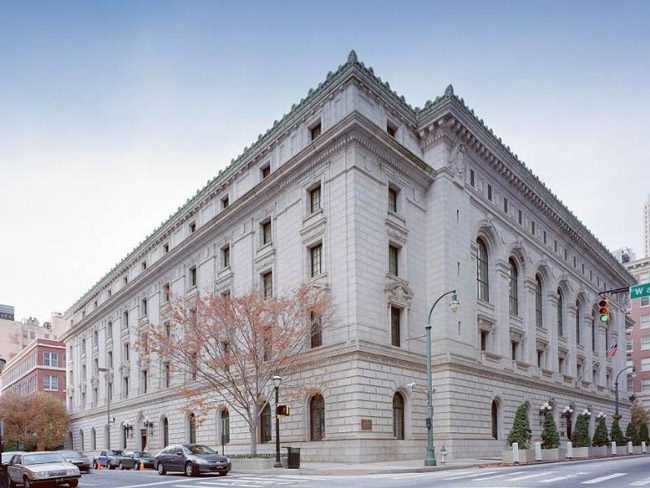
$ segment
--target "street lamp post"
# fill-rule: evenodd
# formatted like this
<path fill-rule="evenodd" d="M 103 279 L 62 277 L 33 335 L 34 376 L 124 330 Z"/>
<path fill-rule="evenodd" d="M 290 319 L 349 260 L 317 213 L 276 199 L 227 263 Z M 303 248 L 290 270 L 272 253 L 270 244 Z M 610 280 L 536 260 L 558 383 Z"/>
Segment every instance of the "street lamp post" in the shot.
<path fill-rule="evenodd" d="M 620 375 L 625 371 L 629 369 L 632 369 L 632 373 L 636 372 L 634 366 L 628 366 L 620 370 L 616 376 L 615 383 L 615 414 L 618 418 L 619 412 L 619 395 L 618 391 L 619 379 Z"/>
<path fill-rule="evenodd" d="M 100 372 L 106 373 L 106 389 L 107 411 L 107 429 L 106 433 L 107 437 L 106 448 L 110 448 L 110 430 L 111 422 L 110 407 L 111 393 L 109 390 L 109 368 L 98 368 L 99 373 Z"/>
<path fill-rule="evenodd" d="M 5 487 L 7 483 L 6 474 L 6 468 L 2 460 L 2 456 L 4 440 L 4 427 L 1 420 L 0 422 L 0 481 L 3 487 Z M 7 361 L 0 356 L 0 375 L 5 366 Z"/>
<path fill-rule="evenodd" d="M 274 467 L 281 468 L 282 466 L 280 455 L 280 422 L 278 413 L 279 393 L 279 389 L 281 381 L 281 377 L 277 375 L 272 377 L 275 389 L 275 401 L 276 413 L 275 417 L 276 437 L 276 458 L 275 462 Z"/>
<path fill-rule="evenodd" d="M 451 295 L 450 310 L 454 313 L 458 310 L 459 304 L 455 289 L 447 292 L 438 297 L 438 298 L 431 307 L 428 316 L 428 321 L 426 327 L 426 340 L 427 395 L 427 444 L 425 462 L 425 466 L 436 466 L 435 453 L 433 439 L 433 405 L 432 398 L 433 394 L 432 373 L 431 320 L 432 313 L 435 307 L 444 296 Z"/>

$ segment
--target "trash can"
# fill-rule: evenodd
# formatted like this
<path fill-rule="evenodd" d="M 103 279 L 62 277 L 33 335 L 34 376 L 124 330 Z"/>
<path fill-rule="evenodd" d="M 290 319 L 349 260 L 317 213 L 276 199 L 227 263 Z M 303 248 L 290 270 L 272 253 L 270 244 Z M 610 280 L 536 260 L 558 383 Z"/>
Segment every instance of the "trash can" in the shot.
<path fill-rule="evenodd" d="M 300 448 L 290 447 L 285 447 L 288 451 L 287 468 L 292 469 L 296 469 L 300 468 Z"/>

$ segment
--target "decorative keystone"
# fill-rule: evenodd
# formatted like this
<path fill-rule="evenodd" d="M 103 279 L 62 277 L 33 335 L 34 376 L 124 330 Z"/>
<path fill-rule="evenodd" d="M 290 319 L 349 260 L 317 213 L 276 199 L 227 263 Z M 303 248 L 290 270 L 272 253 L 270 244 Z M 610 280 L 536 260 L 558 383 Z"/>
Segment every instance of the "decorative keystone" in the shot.
<path fill-rule="evenodd" d="M 353 64 L 358 62 L 358 58 L 356 53 L 354 49 L 349 52 L 348 59 L 347 58 L 348 63 Z"/>

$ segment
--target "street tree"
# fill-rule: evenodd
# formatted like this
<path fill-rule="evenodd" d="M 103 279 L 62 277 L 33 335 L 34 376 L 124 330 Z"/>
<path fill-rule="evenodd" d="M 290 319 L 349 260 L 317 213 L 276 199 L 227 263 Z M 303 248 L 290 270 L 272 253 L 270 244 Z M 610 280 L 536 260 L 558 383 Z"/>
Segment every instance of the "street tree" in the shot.
<path fill-rule="evenodd" d="M 301 367 L 301 353 L 314 337 L 320 340 L 329 312 L 329 293 L 321 288 L 302 286 L 289 295 L 281 297 L 269 297 L 257 291 L 242 295 L 234 296 L 215 293 L 197 293 L 190 297 L 172 295 L 163 309 L 161 324 L 140 332 L 139 354 L 155 353 L 178 374 L 183 375 L 186 380 L 182 392 L 186 399 L 185 413 L 194 412 L 197 424 L 212 409 L 228 406 L 246 422 L 250 435 L 250 453 L 256 455 L 259 420 L 270 398 L 273 386 L 272 378 L 276 375 L 283 377 L 283 400 L 287 400 L 292 393 L 297 394 L 299 387 L 286 383 L 287 378 Z"/>
<path fill-rule="evenodd" d="M 588 426 L 587 419 L 585 415 L 579 414 L 576 419 L 576 421 L 571 440 L 573 447 L 579 448 L 584 447 L 591 447 L 591 441 L 589 437 L 588 430 Z"/>
<path fill-rule="evenodd" d="M 61 400 L 50 394 L 42 392 L 38 392 L 27 395 L 22 395 L 15 393 L 3 394 L 0 398 L 0 418 L 4 424 L 4 443 L 28 451 L 54 449 L 62 445 L 69 427 L 69 419 L 64 405 Z"/>
<path fill-rule="evenodd" d="M 513 421 L 513 426 L 508 436 L 507 442 L 509 446 L 516 442 L 517 442 L 520 449 L 528 449 L 532 434 L 528 417 L 528 407 L 526 403 L 522 403 L 518 408 L 515 414 L 515 417 Z"/>
<path fill-rule="evenodd" d="M 604 416 L 599 416 L 596 421 L 596 426 L 592 441 L 592 446 L 596 447 L 608 446 L 608 433 L 605 418 Z"/>
<path fill-rule="evenodd" d="M 617 446 L 623 446 L 626 442 L 626 437 L 624 436 L 620 426 L 620 420 L 622 416 L 620 414 L 618 415 L 615 414 L 613 417 L 613 422 L 611 428 L 610 437 L 611 435 L 611 441 L 616 442 Z"/>
<path fill-rule="evenodd" d="M 627 426 L 625 434 L 626 441 L 631 441 L 634 446 L 641 446 L 641 439 L 640 439 L 638 426 L 630 422 Z"/>
<path fill-rule="evenodd" d="M 560 447 L 560 436 L 558 432 L 557 427 L 553 415 L 548 411 L 544 417 L 543 431 L 541 435 L 542 441 L 542 449 L 554 449 Z"/>
<path fill-rule="evenodd" d="M 631 412 L 631 422 L 637 426 L 638 426 L 644 423 L 648 423 L 649 419 L 648 410 L 643 407 L 638 401 L 634 401 L 636 402 L 632 405 Z"/>

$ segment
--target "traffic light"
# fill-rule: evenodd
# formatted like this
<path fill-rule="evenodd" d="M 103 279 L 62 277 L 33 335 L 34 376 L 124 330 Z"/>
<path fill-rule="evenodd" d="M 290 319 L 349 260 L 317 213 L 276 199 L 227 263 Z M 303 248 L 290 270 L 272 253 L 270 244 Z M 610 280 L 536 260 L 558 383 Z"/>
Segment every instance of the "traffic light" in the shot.
<path fill-rule="evenodd" d="M 608 322 L 609 320 L 609 304 L 608 299 L 607 297 L 603 297 L 599 302 L 599 311 L 600 321 L 604 323 Z"/>

